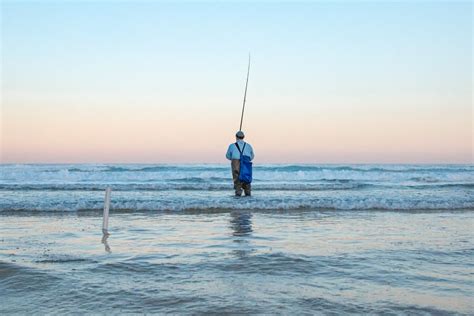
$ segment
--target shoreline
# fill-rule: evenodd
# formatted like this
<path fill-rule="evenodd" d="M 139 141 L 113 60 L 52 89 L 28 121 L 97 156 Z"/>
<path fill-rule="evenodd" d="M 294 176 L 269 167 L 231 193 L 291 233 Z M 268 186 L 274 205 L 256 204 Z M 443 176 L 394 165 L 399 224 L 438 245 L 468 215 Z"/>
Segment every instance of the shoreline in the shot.
<path fill-rule="evenodd" d="M 314 208 L 288 209 L 226 209 L 217 208 L 215 209 L 197 209 L 175 210 L 154 210 L 114 209 L 110 209 L 109 212 L 111 215 L 116 214 L 131 214 L 157 216 L 164 215 L 185 215 L 226 214 L 234 212 L 244 212 L 266 214 L 290 214 L 309 213 L 313 212 L 320 213 L 349 213 L 353 212 L 388 213 L 405 213 L 412 214 L 435 213 L 454 213 L 452 214 L 474 212 L 474 208 L 444 209 L 379 209 L 334 209 L 322 208 L 318 209 Z M 69 211 L 65 210 L 61 211 L 55 210 L 4 210 L 0 211 L 0 216 L 43 216 L 47 217 L 52 216 L 72 216 L 103 217 L 103 209 L 96 209 L 94 210 L 81 210 Z"/>

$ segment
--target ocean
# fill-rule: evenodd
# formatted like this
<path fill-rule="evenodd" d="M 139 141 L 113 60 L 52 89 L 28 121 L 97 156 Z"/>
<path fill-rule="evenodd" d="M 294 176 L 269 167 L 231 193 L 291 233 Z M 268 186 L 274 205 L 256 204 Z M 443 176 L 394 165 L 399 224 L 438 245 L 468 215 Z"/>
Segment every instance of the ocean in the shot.
<path fill-rule="evenodd" d="M 102 210 L 104 201 L 104 190 L 108 187 L 112 188 L 111 208 L 115 210 L 181 211 L 192 210 L 230 210 L 235 209 L 258 210 L 321 209 L 348 210 L 450 210 L 474 208 L 474 166 L 470 165 L 256 165 L 254 169 L 253 198 L 236 200 L 233 196 L 230 167 L 225 165 L 93 165 L 0 165 L 0 211 L 65 211 Z"/>
<path fill-rule="evenodd" d="M 311 315 L 315 314 L 454 315 L 472 315 L 474 310 L 474 165 L 317 165 L 301 164 L 281 165 L 255 164 L 252 197 L 234 198 L 229 165 L 180 165 L 104 164 L 12 165 L 0 165 L 0 314 L 118 314 L 122 313 L 159 314 L 284 314 Z M 109 236 L 102 236 L 102 212 L 106 187 L 112 188 Z"/>

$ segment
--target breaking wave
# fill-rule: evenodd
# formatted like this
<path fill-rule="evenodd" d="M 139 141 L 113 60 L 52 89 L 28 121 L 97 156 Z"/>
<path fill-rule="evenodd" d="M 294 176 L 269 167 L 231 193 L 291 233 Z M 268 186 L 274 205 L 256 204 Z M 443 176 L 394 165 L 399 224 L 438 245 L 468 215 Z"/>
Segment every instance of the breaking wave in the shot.
<path fill-rule="evenodd" d="M 143 210 L 162 211 L 246 209 L 280 210 L 303 209 L 330 209 L 343 210 L 362 209 L 405 210 L 474 209 L 474 166 L 470 165 L 278 165 L 256 165 L 254 170 L 253 197 L 249 199 L 233 199 L 232 179 L 228 165 L 81 165 L 0 165 L 0 211 L 73 211 L 102 209 L 105 188 L 112 187 L 112 210 Z"/>

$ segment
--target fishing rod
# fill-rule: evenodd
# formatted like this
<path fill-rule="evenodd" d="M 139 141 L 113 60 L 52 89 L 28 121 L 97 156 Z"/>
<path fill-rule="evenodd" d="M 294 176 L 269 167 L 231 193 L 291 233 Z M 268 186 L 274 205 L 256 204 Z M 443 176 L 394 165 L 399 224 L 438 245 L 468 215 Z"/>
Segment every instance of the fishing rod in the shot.
<path fill-rule="evenodd" d="M 246 101 L 246 97 L 248 84 L 249 75 L 250 65 L 250 54 L 249 52 L 248 65 L 248 69 L 246 82 L 244 96 L 243 102 L 243 106 L 241 116 L 241 118 L 239 130 L 240 131 L 242 130 L 242 126 L 244 114 L 245 105 Z"/>

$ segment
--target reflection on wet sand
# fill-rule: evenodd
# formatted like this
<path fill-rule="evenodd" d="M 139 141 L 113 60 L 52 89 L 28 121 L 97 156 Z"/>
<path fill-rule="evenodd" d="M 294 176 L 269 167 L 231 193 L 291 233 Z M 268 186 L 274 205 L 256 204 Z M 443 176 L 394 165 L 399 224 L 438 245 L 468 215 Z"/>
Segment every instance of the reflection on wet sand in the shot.
<path fill-rule="evenodd" d="M 231 222 L 231 227 L 233 230 L 233 236 L 250 236 L 253 230 L 252 229 L 252 223 L 251 219 L 252 217 L 252 213 L 248 211 L 235 211 L 231 212 L 231 217 L 230 224 Z"/>
<path fill-rule="evenodd" d="M 252 217 L 252 213 L 248 211 L 234 211 L 230 213 L 231 217 L 230 222 L 230 227 L 232 230 L 232 235 L 235 237 L 232 241 L 239 244 L 239 248 L 232 251 L 236 257 L 241 258 L 245 258 L 253 251 L 250 246 L 250 238 L 253 232 L 251 219 Z"/>

